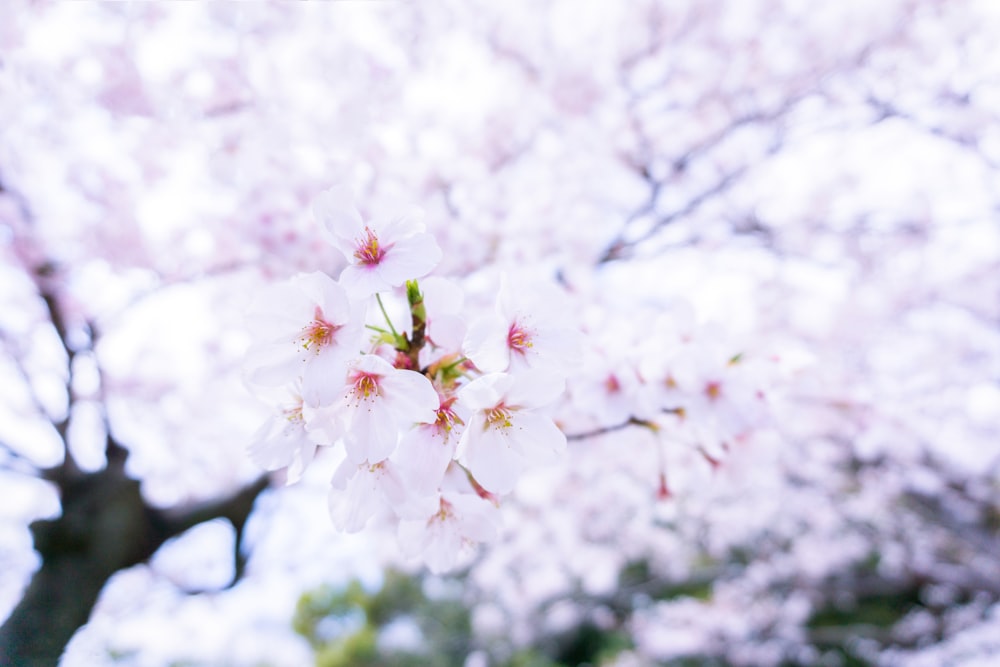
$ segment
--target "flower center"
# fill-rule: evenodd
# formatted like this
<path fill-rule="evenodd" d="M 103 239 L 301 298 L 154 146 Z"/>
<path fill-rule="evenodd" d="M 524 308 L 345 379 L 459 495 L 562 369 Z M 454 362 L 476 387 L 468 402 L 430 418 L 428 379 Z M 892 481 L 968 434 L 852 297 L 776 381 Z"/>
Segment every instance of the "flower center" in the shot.
<path fill-rule="evenodd" d="M 507 341 L 509 349 L 525 355 L 527 349 L 533 347 L 532 336 L 532 332 L 515 321 L 509 328 Z"/>
<path fill-rule="evenodd" d="M 293 407 L 285 408 L 282 412 L 287 421 L 291 424 L 304 424 L 304 418 L 301 404 Z"/>
<path fill-rule="evenodd" d="M 437 414 L 435 425 L 439 433 L 449 433 L 456 423 L 464 423 L 453 410 L 452 406 L 457 398 L 452 397 L 442 402 L 442 403 L 436 414 Z"/>
<path fill-rule="evenodd" d="M 722 393 L 721 382 L 713 381 L 706 384 L 705 389 L 705 393 L 710 400 L 716 400 L 720 398 Z"/>
<path fill-rule="evenodd" d="M 497 429 L 509 429 L 512 425 L 511 416 L 512 418 L 512 411 L 501 404 L 491 409 L 487 410 L 485 414 L 487 427 Z"/>
<path fill-rule="evenodd" d="M 353 387 L 352 391 L 358 400 L 367 400 L 380 394 L 379 380 L 380 376 L 371 373 L 361 372 L 356 375 L 353 380 Z"/>
<path fill-rule="evenodd" d="M 434 521 L 445 521 L 450 519 L 454 516 L 452 504 L 443 498 L 440 499 L 438 512 L 430 518 L 428 522 L 429 524 Z"/>
<path fill-rule="evenodd" d="M 324 346 L 332 344 L 335 333 L 340 327 L 325 320 L 321 309 L 316 307 L 313 321 L 304 327 L 297 341 L 301 343 L 302 347 L 307 350 L 313 348 L 317 351 Z"/>
<path fill-rule="evenodd" d="M 354 252 L 354 257 L 362 264 L 372 266 L 379 263 L 386 253 L 386 248 L 382 246 L 377 236 L 372 232 L 370 228 L 365 227 L 363 238 L 356 239 L 356 248 Z"/>

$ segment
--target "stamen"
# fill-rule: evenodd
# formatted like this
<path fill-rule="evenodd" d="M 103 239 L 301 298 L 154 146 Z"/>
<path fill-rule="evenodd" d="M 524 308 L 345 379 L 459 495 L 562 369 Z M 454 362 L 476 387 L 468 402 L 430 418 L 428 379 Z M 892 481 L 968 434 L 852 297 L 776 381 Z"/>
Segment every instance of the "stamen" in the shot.
<path fill-rule="evenodd" d="M 318 307 L 316 307 L 313 321 L 304 327 L 297 341 L 301 343 L 302 347 L 307 350 L 314 347 L 317 352 L 322 347 L 332 344 L 335 332 L 341 328 L 325 320 L 322 310 Z"/>
<path fill-rule="evenodd" d="M 485 412 L 486 426 L 498 429 L 508 429 L 512 427 L 512 420 L 511 422 L 512 412 L 503 405 L 499 405 Z"/>
<path fill-rule="evenodd" d="M 354 256 L 360 263 L 371 266 L 379 263 L 386 253 L 386 248 L 382 247 L 378 238 L 368 227 L 365 227 L 364 233 L 364 237 L 360 239 L 356 239 L 356 248 Z"/>
<path fill-rule="evenodd" d="M 532 336 L 532 332 L 525 328 L 515 321 L 510 327 L 508 333 L 508 347 L 512 350 L 524 354 L 528 348 L 533 347 Z"/>
<path fill-rule="evenodd" d="M 437 412 L 437 418 L 435 424 L 439 432 L 449 433 L 456 423 L 464 423 L 452 409 L 452 406 L 456 399 L 453 397 L 442 403 Z"/>
<path fill-rule="evenodd" d="M 379 384 L 378 380 L 379 376 L 368 373 L 359 373 L 354 380 L 354 386 L 353 393 L 360 399 L 367 399 L 373 396 L 379 396 Z"/>

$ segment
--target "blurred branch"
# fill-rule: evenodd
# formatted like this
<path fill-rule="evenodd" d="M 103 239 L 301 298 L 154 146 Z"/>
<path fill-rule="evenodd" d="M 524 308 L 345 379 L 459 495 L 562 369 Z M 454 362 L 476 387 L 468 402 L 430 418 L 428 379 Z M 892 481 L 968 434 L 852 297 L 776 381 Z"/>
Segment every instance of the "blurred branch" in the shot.
<path fill-rule="evenodd" d="M 170 536 L 178 535 L 195 526 L 208 521 L 221 518 L 228 520 L 236 530 L 235 554 L 234 552 L 235 574 L 230 586 L 242 579 L 246 564 L 246 557 L 242 554 L 241 545 L 245 525 L 257 498 L 269 485 L 269 477 L 261 476 L 240 489 L 235 493 L 222 498 L 213 499 L 184 508 L 172 508 L 156 512 L 155 521 L 161 531 Z"/>

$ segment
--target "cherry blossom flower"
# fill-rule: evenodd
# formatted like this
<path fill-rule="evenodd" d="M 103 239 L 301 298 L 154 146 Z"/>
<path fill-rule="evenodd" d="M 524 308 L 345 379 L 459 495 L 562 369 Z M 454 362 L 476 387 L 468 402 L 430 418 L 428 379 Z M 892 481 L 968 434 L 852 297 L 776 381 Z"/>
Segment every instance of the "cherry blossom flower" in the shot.
<path fill-rule="evenodd" d="M 437 412 L 437 419 L 432 423 L 418 424 L 403 436 L 393 458 L 399 467 L 408 487 L 417 494 L 426 495 L 435 493 L 454 455 L 465 421 L 459 414 L 466 412 L 454 396 L 442 399 Z"/>
<path fill-rule="evenodd" d="M 289 282 L 273 286 L 261 295 L 248 315 L 248 325 L 258 341 L 248 352 L 246 365 L 248 382 L 269 386 L 279 386 L 301 380 L 302 395 L 306 404 L 312 406 L 327 404 L 336 397 L 338 386 L 329 379 L 343 376 L 349 359 L 358 353 L 363 329 L 359 318 L 355 317 L 344 289 L 323 272 L 296 275 Z"/>
<path fill-rule="evenodd" d="M 314 215 L 328 233 L 332 244 L 345 255 L 348 264 L 338 279 L 351 294 L 366 296 L 402 285 L 407 280 L 423 277 L 440 261 L 442 253 L 433 236 L 425 232 L 423 225 L 407 217 L 396 218 L 388 221 L 374 220 L 366 221 L 355 206 L 352 193 L 345 187 L 336 187 L 322 193 L 314 202 Z"/>
<path fill-rule="evenodd" d="M 375 463 L 386 459 L 396 448 L 400 430 L 418 423 L 433 423 L 438 419 L 439 398 L 430 381 L 424 376 L 416 372 L 396 368 L 377 355 L 363 355 L 351 362 L 346 374 L 346 382 L 340 385 L 342 399 L 328 410 L 337 414 L 326 417 L 331 421 L 342 418 L 346 427 L 344 441 L 348 459 L 356 464 L 367 462 Z"/>
<path fill-rule="evenodd" d="M 403 503 L 407 495 L 397 470 L 390 461 L 382 461 L 375 463 L 364 462 L 359 464 L 346 460 L 338 467 L 332 480 L 332 487 L 328 497 L 328 505 L 331 517 L 338 529 L 348 532 L 357 532 L 364 528 L 370 518 L 380 512 L 389 511 L 395 506 Z"/>
<path fill-rule="evenodd" d="M 257 465 L 266 470 L 276 470 L 287 467 L 286 483 L 291 484 L 298 481 L 315 454 L 316 446 L 307 433 L 301 397 L 296 396 L 293 403 L 282 408 L 279 413 L 269 418 L 258 430 L 253 437 L 248 447 L 248 455 Z"/>
<path fill-rule="evenodd" d="M 474 380 L 459 390 L 459 400 L 473 412 L 459 442 L 459 458 L 468 468 L 480 485 L 490 492 L 503 494 L 512 490 L 519 474 L 533 461 L 548 461 L 565 449 L 566 437 L 548 416 L 535 410 L 552 402 L 563 390 L 564 382 L 550 373 L 541 371 L 526 371 L 517 375 L 498 373 L 488 374 Z"/>
<path fill-rule="evenodd" d="M 562 374 L 579 361 L 580 345 L 580 332 L 567 323 L 568 313 L 562 303 L 567 297 L 553 287 L 540 284 L 516 285 L 505 279 L 501 285 L 494 314 L 476 320 L 469 328 L 463 344 L 464 353 L 482 372 L 514 371 L 527 368 L 544 369 Z"/>
<path fill-rule="evenodd" d="M 439 498 L 438 504 L 431 517 L 399 521 L 398 538 L 404 553 L 413 556 L 419 556 L 433 573 L 440 573 L 449 571 L 470 554 L 477 543 L 490 542 L 496 539 L 500 524 L 499 510 L 494 504 L 474 494 L 451 492 L 444 492 Z"/>

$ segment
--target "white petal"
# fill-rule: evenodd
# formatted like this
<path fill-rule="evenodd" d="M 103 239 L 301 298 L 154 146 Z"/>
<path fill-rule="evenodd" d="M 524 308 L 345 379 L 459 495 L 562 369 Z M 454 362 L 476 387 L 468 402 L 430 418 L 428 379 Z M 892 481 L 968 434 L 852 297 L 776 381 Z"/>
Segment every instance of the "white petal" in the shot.
<path fill-rule="evenodd" d="M 385 255 L 379 263 L 377 269 L 383 279 L 391 286 L 401 285 L 407 280 L 421 278 L 431 271 L 441 260 L 442 252 L 433 236 L 426 233 L 418 233 L 406 238 L 401 239 L 388 249 Z"/>
<path fill-rule="evenodd" d="M 274 415 L 261 426 L 254 435 L 247 449 L 248 455 L 255 464 L 266 470 L 276 470 L 287 466 L 291 464 L 298 449 L 310 443 L 304 431 L 297 423 L 291 422 L 282 415 Z"/>
<path fill-rule="evenodd" d="M 381 384 L 384 389 L 389 408 L 397 422 L 405 427 L 418 422 L 431 423 L 436 420 L 436 412 L 440 404 L 440 398 L 429 379 L 418 372 L 401 369 L 395 369 L 383 377 Z"/>
<path fill-rule="evenodd" d="M 253 346 L 247 352 L 244 359 L 244 376 L 248 383 L 272 387 L 293 383 L 302 375 L 304 364 L 300 348 L 290 341 L 279 344 L 270 343 Z"/>
<path fill-rule="evenodd" d="M 455 565 L 463 551 L 463 542 L 462 537 L 458 532 L 453 520 L 440 521 L 436 521 L 427 529 L 432 532 L 422 556 L 426 565 L 433 573 L 438 574 L 450 571 Z"/>
<path fill-rule="evenodd" d="M 317 446 L 309 442 L 308 444 L 297 449 L 294 455 L 292 463 L 288 467 L 286 475 L 286 485 L 296 484 L 301 478 L 308 466 L 314 458 Z"/>
<path fill-rule="evenodd" d="M 333 187 L 323 192 L 314 200 L 313 207 L 314 216 L 327 231 L 336 239 L 346 239 L 352 241 L 354 237 L 362 231 L 364 226 L 363 218 L 355 205 L 353 193 L 348 187 L 342 185 Z"/>
<path fill-rule="evenodd" d="M 486 373 L 499 372 L 507 369 L 510 356 L 507 341 L 509 323 L 494 314 L 477 319 L 468 329 L 462 347 L 465 354 L 480 370 Z"/>
<path fill-rule="evenodd" d="M 540 407 L 554 402 L 563 392 L 565 388 L 565 381 L 561 376 L 547 370 L 530 370 L 512 375 L 513 379 L 512 385 L 506 395 L 506 399 L 509 404 L 529 408 Z"/>
<path fill-rule="evenodd" d="M 374 463 L 384 460 L 395 450 L 398 438 L 398 430 L 393 416 L 388 410 L 384 402 L 376 398 L 370 398 L 350 407 L 351 415 L 350 425 L 344 439 L 346 450 L 349 458 L 356 463 L 367 461 Z"/>
<path fill-rule="evenodd" d="M 403 436 L 393 458 L 407 486 L 419 495 L 432 494 L 438 489 L 447 468 L 453 458 L 457 438 L 446 438 L 436 425 L 416 426 Z"/>
<path fill-rule="evenodd" d="M 514 381 L 513 377 L 504 373 L 491 373 L 480 377 L 462 387 L 458 392 L 459 400 L 467 407 L 473 410 L 480 410 L 493 408 L 502 400 Z"/>
<path fill-rule="evenodd" d="M 493 429 L 473 433 L 472 429 L 467 429 L 462 438 L 467 440 L 464 450 L 465 464 L 478 482 L 486 489 L 494 493 L 505 494 L 512 490 L 518 477 L 525 467 L 525 460 L 514 447 L 512 441 Z"/>
<path fill-rule="evenodd" d="M 514 449 L 519 451 L 530 460 L 540 462 L 549 462 L 564 451 L 567 443 L 565 435 L 548 416 L 530 411 L 518 411 L 514 417 L 514 424 L 509 430 L 508 436 Z"/>
<path fill-rule="evenodd" d="M 319 408 L 312 408 L 307 405 L 303 405 L 303 414 L 306 421 L 306 428 L 310 438 L 317 443 L 327 445 L 333 445 L 345 434 L 347 426 L 347 417 L 344 413 L 343 406 L 339 405 L 326 406 Z"/>
<path fill-rule="evenodd" d="M 299 289 L 293 279 L 286 282 L 267 286 L 259 292 L 247 310 L 245 318 L 247 327 L 256 340 L 270 342 L 294 338 L 305 324 L 312 319 L 315 305 L 308 296 Z"/>
<path fill-rule="evenodd" d="M 357 532 L 361 530 L 372 516 L 378 511 L 382 504 L 375 477 L 366 466 L 362 466 L 347 483 L 344 492 L 332 488 L 328 497 L 330 513 L 334 523 L 338 528 L 347 532 Z"/>
<path fill-rule="evenodd" d="M 349 350 L 332 345 L 326 345 L 314 350 L 302 350 L 307 355 L 302 382 L 302 394 L 304 402 L 312 407 L 317 407 L 331 404 L 340 395 L 343 390 L 348 364 L 352 355 Z"/>
<path fill-rule="evenodd" d="M 362 298 L 380 292 L 389 290 L 392 286 L 383 279 L 376 267 L 358 264 L 350 264 L 344 268 L 339 277 L 339 282 L 352 298 Z"/>

